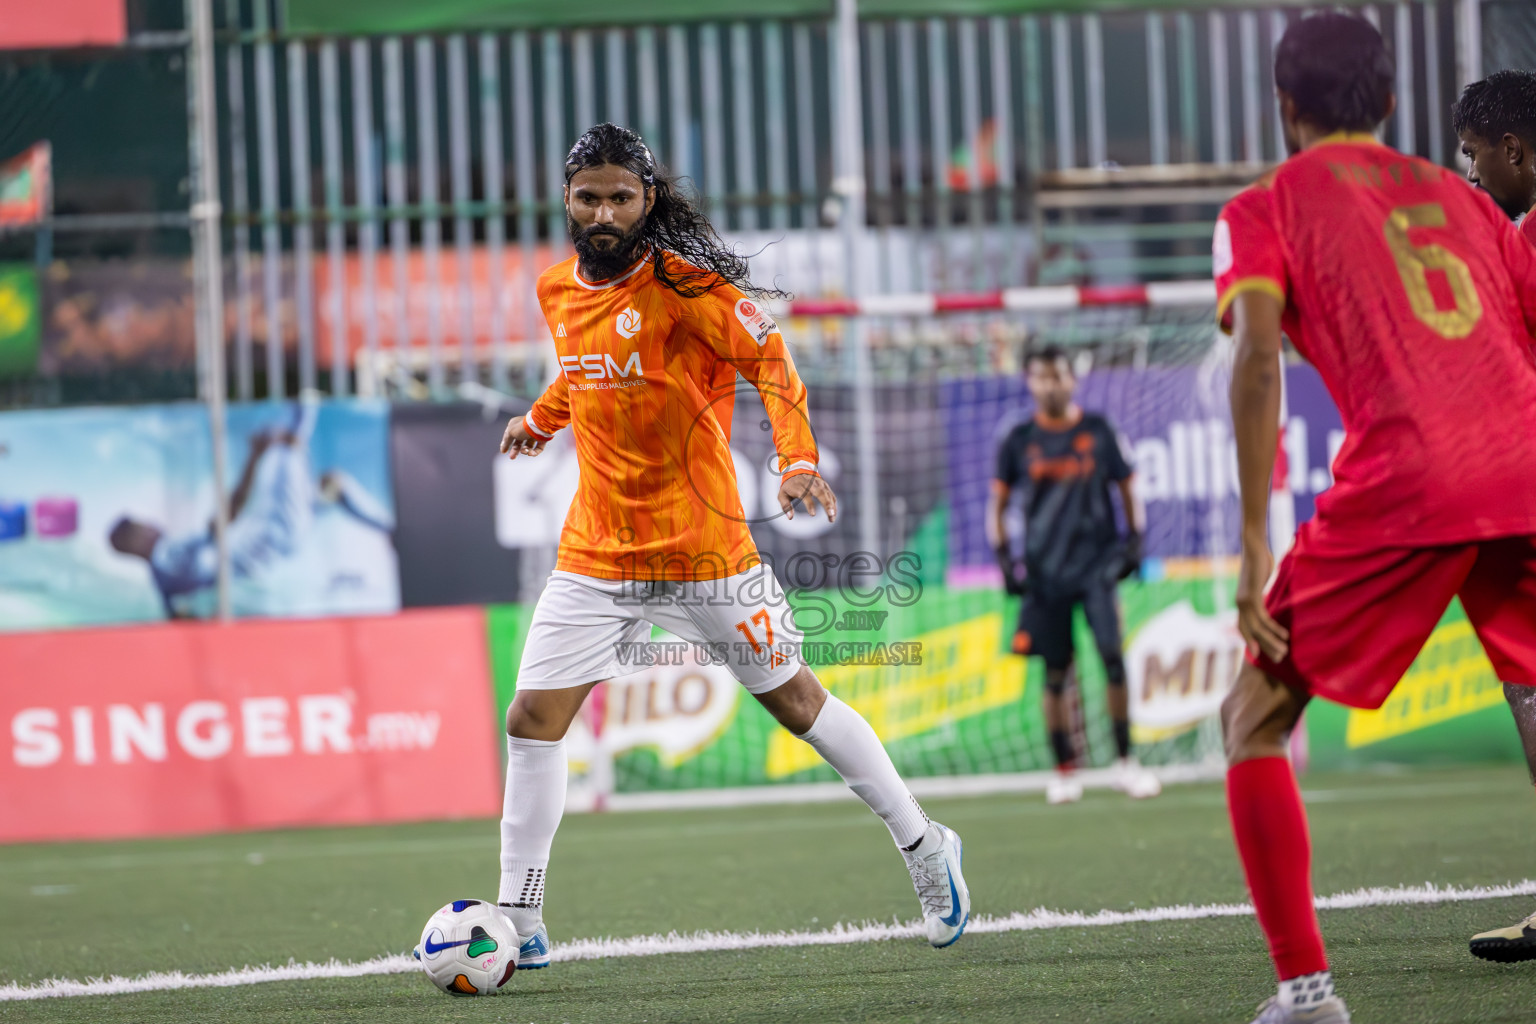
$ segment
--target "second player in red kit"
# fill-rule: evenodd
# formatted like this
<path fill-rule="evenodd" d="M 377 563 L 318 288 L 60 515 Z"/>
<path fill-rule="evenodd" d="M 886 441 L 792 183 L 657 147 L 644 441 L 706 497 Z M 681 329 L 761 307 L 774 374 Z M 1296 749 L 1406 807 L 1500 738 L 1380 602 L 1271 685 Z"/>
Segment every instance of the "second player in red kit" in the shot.
<path fill-rule="evenodd" d="M 1491 201 L 1448 170 L 1382 146 L 1370 134 L 1394 109 L 1395 66 L 1376 29 L 1362 18 L 1323 13 L 1292 25 L 1276 51 L 1275 76 L 1291 159 L 1229 204 L 1218 222 L 1213 249 L 1221 320 L 1237 334 L 1231 397 L 1243 508 L 1242 565 L 1236 598 L 1250 657 L 1223 706 L 1230 812 L 1237 846 L 1280 982 L 1279 992 L 1260 1012 L 1261 1024 L 1341 1024 L 1350 1018 L 1334 987 L 1313 907 L 1306 819 L 1285 744 L 1313 694 L 1365 709 L 1380 706 L 1457 596 L 1502 680 L 1536 686 L 1536 361 L 1536 254 Z M 1334 463 L 1334 479 L 1265 593 L 1273 562 L 1267 543 L 1266 520 L 1279 414 L 1281 332 L 1318 370 L 1341 413 L 1347 437 Z"/>

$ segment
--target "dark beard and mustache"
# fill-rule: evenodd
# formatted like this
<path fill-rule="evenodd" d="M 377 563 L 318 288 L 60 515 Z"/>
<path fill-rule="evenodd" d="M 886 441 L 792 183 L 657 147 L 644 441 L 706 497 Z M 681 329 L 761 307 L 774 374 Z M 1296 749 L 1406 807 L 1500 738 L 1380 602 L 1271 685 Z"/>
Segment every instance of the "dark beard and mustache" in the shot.
<path fill-rule="evenodd" d="M 577 255 L 580 269 L 586 279 L 594 282 L 606 280 L 629 268 L 634 262 L 646 221 L 643 215 L 627 233 L 610 226 L 597 224 L 582 230 L 568 213 L 568 230 Z M 617 239 L 616 243 L 606 248 L 595 247 L 592 240 L 600 235 Z"/>

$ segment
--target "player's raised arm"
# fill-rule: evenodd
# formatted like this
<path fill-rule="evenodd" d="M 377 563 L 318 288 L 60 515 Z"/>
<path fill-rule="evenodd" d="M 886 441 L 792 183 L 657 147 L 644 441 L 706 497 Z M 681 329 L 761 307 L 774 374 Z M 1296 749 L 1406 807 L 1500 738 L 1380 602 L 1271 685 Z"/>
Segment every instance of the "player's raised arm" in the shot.
<path fill-rule="evenodd" d="M 570 420 L 569 389 L 563 372 L 545 391 L 524 416 L 512 418 L 505 431 L 499 450 L 515 459 L 520 454 L 537 455 L 558 430 L 568 425 Z"/>
<path fill-rule="evenodd" d="M 713 329 L 703 332 L 706 340 L 720 356 L 732 364 L 759 392 L 772 428 L 782 478 L 778 501 L 787 518 L 794 517 L 793 502 L 800 499 L 809 514 L 815 516 L 817 503 L 826 510 L 830 522 L 837 519 L 837 498 L 818 470 L 819 454 L 808 416 L 807 390 L 795 367 L 791 353 L 777 325 L 760 304 L 735 287 L 720 285 L 709 293 L 706 303 L 712 314 Z"/>

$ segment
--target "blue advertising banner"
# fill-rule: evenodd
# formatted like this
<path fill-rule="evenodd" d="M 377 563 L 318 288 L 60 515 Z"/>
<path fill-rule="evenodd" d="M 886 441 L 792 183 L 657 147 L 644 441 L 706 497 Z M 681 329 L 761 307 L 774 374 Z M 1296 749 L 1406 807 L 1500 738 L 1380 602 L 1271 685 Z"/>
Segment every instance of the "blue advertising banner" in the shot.
<path fill-rule="evenodd" d="M 0 631 L 210 617 L 215 609 L 217 559 L 212 530 L 214 486 L 209 425 L 201 405 L 175 405 L 35 411 L 0 414 Z M 393 612 L 401 605 L 393 534 L 394 512 L 387 451 L 388 407 L 383 402 L 245 404 L 230 408 L 226 492 L 230 505 L 231 596 L 235 615 L 296 616 Z"/>

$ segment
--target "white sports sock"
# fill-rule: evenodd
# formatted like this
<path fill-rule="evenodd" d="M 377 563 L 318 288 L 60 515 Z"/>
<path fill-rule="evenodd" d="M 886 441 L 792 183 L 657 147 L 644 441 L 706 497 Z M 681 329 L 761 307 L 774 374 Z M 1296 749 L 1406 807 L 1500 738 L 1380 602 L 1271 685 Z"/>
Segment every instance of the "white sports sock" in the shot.
<path fill-rule="evenodd" d="M 830 694 L 810 729 L 799 738 L 810 744 L 840 775 L 852 791 L 885 821 L 898 847 L 905 849 L 919 841 L 927 830 L 928 819 L 900 777 L 874 730 L 857 712 L 835 696 Z"/>
<path fill-rule="evenodd" d="M 1322 1002 L 1333 996 L 1334 988 L 1330 971 L 1322 971 L 1289 979 L 1279 982 L 1279 1004 L 1288 1009 L 1305 1009 Z"/>
<path fill-rule="evenodd" d="M 541 741 L 507 737 L 508 760 L 501 837 L 499 903 L 541 906 L 552 841 L 565 808 L 568 768 L 563 741 Z"/>

